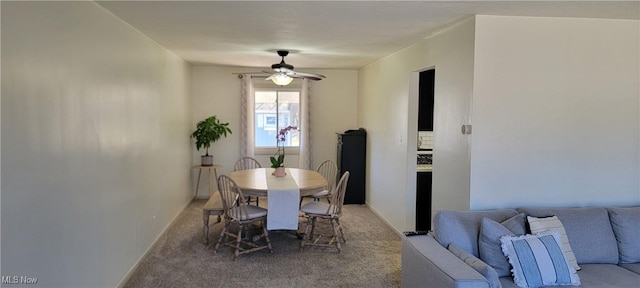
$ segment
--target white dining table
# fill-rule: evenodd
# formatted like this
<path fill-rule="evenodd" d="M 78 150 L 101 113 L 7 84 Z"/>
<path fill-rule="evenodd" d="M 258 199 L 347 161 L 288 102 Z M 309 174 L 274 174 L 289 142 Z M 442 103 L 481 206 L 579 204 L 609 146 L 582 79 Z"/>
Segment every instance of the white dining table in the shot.
<path fill-rule="evenodd" d="M 257 168 L 257 169 L 241 170 L 232 172 L 228 175 L 238 186 L 245 196 L 260 197 L 267 197 L 267 207 L 268 211 L 267 220 L 267 229 L 272 230 L 297 230 L 299 202 L 301 196 L 305 196 L 312 195 L 327 188 L 327 182 L 322 175 L 317 172 L 312 170 L 293 168 L 286 168 L 286 177 L 277 177 L 273 174 L 274 168 Z"/>

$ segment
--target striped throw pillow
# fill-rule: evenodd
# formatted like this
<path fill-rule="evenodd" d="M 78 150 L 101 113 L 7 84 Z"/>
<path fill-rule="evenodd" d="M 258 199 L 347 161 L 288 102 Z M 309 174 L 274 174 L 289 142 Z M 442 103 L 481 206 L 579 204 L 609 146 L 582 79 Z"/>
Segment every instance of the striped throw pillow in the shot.
<path fill-rule="evenodd" d="M 560 246 L 560 238 L 558 233 L 550 231 L 534 235 L 512 236 L 505 236 L 501 237 L 502 249 L 512 267 L 513 276 L 515 284 L 524 288 L 528 287 L 533 288 L 550 285 L 580 285 L 580 280 L 575 269 L 569 265 Z"/>
<path fill-rule="evenodd" d="M 557 216 L 545 217 L 535 217 L 527 216 L 527 221 L 529 224 L 531 233 L 535 234 L 547 231 L 554 231 L 558 233 L 560 237 L 562 250 L 570 265 L 577 271 L 581 269 L 578 264 L 575 256 L 570 245 L 565 229 L 562 223 Z"/>

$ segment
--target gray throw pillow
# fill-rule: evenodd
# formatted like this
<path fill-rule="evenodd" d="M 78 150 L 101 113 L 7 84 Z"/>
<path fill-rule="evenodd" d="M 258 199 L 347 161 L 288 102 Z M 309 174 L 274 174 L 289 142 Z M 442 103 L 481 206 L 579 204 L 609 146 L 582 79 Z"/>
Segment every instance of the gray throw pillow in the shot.
<path fill-rule="evenodd" d="M 500 288 L 502 287 L 495 269 L 484 262 L 453 244 L 449 244 L 448 249 L 451 253 L 455 255 L 482 275 L 488 282 L 491 288 Z"/>
<path fill-rule="evenodd" d="M 636 263 L 640 262 L 640 235 L 640 207 L 630 207 L 626 208 L 618 207 L 613 208 L 608 208 L 609 216 L 619 249 L 619 253 L 620 263 Z"/>
<path fill-rule="evenodd" d="M 521 213 L 500 223 L 497 222 L 488 218 L 482 218 L 479 240 L 479 253 L 480 259 L 495 269 L 498 277 L 510 276 L 510 265 L 502 250 L 500 238 L 503 236 L 516 236 L 525 234 L 525 213 Z"/>

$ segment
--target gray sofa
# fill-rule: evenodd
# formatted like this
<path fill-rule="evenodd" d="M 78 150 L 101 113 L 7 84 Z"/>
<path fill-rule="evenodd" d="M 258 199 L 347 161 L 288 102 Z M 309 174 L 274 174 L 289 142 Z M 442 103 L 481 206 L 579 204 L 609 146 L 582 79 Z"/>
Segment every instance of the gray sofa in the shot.
<path fill-rule="evenodd" d="M 522 207 L 524 208 L 481 211 L 440 211 L 435 215 L 433 231 L 428 235 L 402 237 L 402 287 L 517 287 L 511 275 L 511 271 L 507 270 L 508 275 L 500 275 L 499 269 L 487 264 L 479 254 L 479 238 L 485 237 L 482 224 L 491 220 L 504 223 L 524 216 L 541 217 L 556 216 L 561 221 L 580 269 L 577 273 L 582 287 L 640 287 L 640 207 L 594 207 L 572 208 L 544 208 Z M 523 229 L 520 233 L 530 233 L 525 217 Z"/>

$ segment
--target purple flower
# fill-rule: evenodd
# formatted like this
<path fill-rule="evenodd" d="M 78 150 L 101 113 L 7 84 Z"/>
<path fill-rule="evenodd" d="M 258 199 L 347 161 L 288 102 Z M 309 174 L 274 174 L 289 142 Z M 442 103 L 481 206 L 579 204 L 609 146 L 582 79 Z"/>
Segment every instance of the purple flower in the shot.
<path fill-rule="evenodd" d="M 280 130 L 277 136 L 277 141 L 280 142 L 284 142 L 286 139 L 286 134 L 291 130 L 297 130 L 297 126 L 287 126 L 287 127 Z"/>
<path fill-rule="evenodd" d="M 286 134 L 291 130 L 297 130 L 297 126 L 287 126 L 287 127 L 280 130 L 276 137 L 278 142 L 277 143 L 278 149 L 276 153 L 272 157 L 271 155 L 270 160 L 272 164 L 271 168 L 283 167 L 284 163 L 285 152 L 284 149 L 284 143 L 282 142 L 285 142 L 286 138 Z M 283 143 L 282 145 L 279 144 Z"/>

